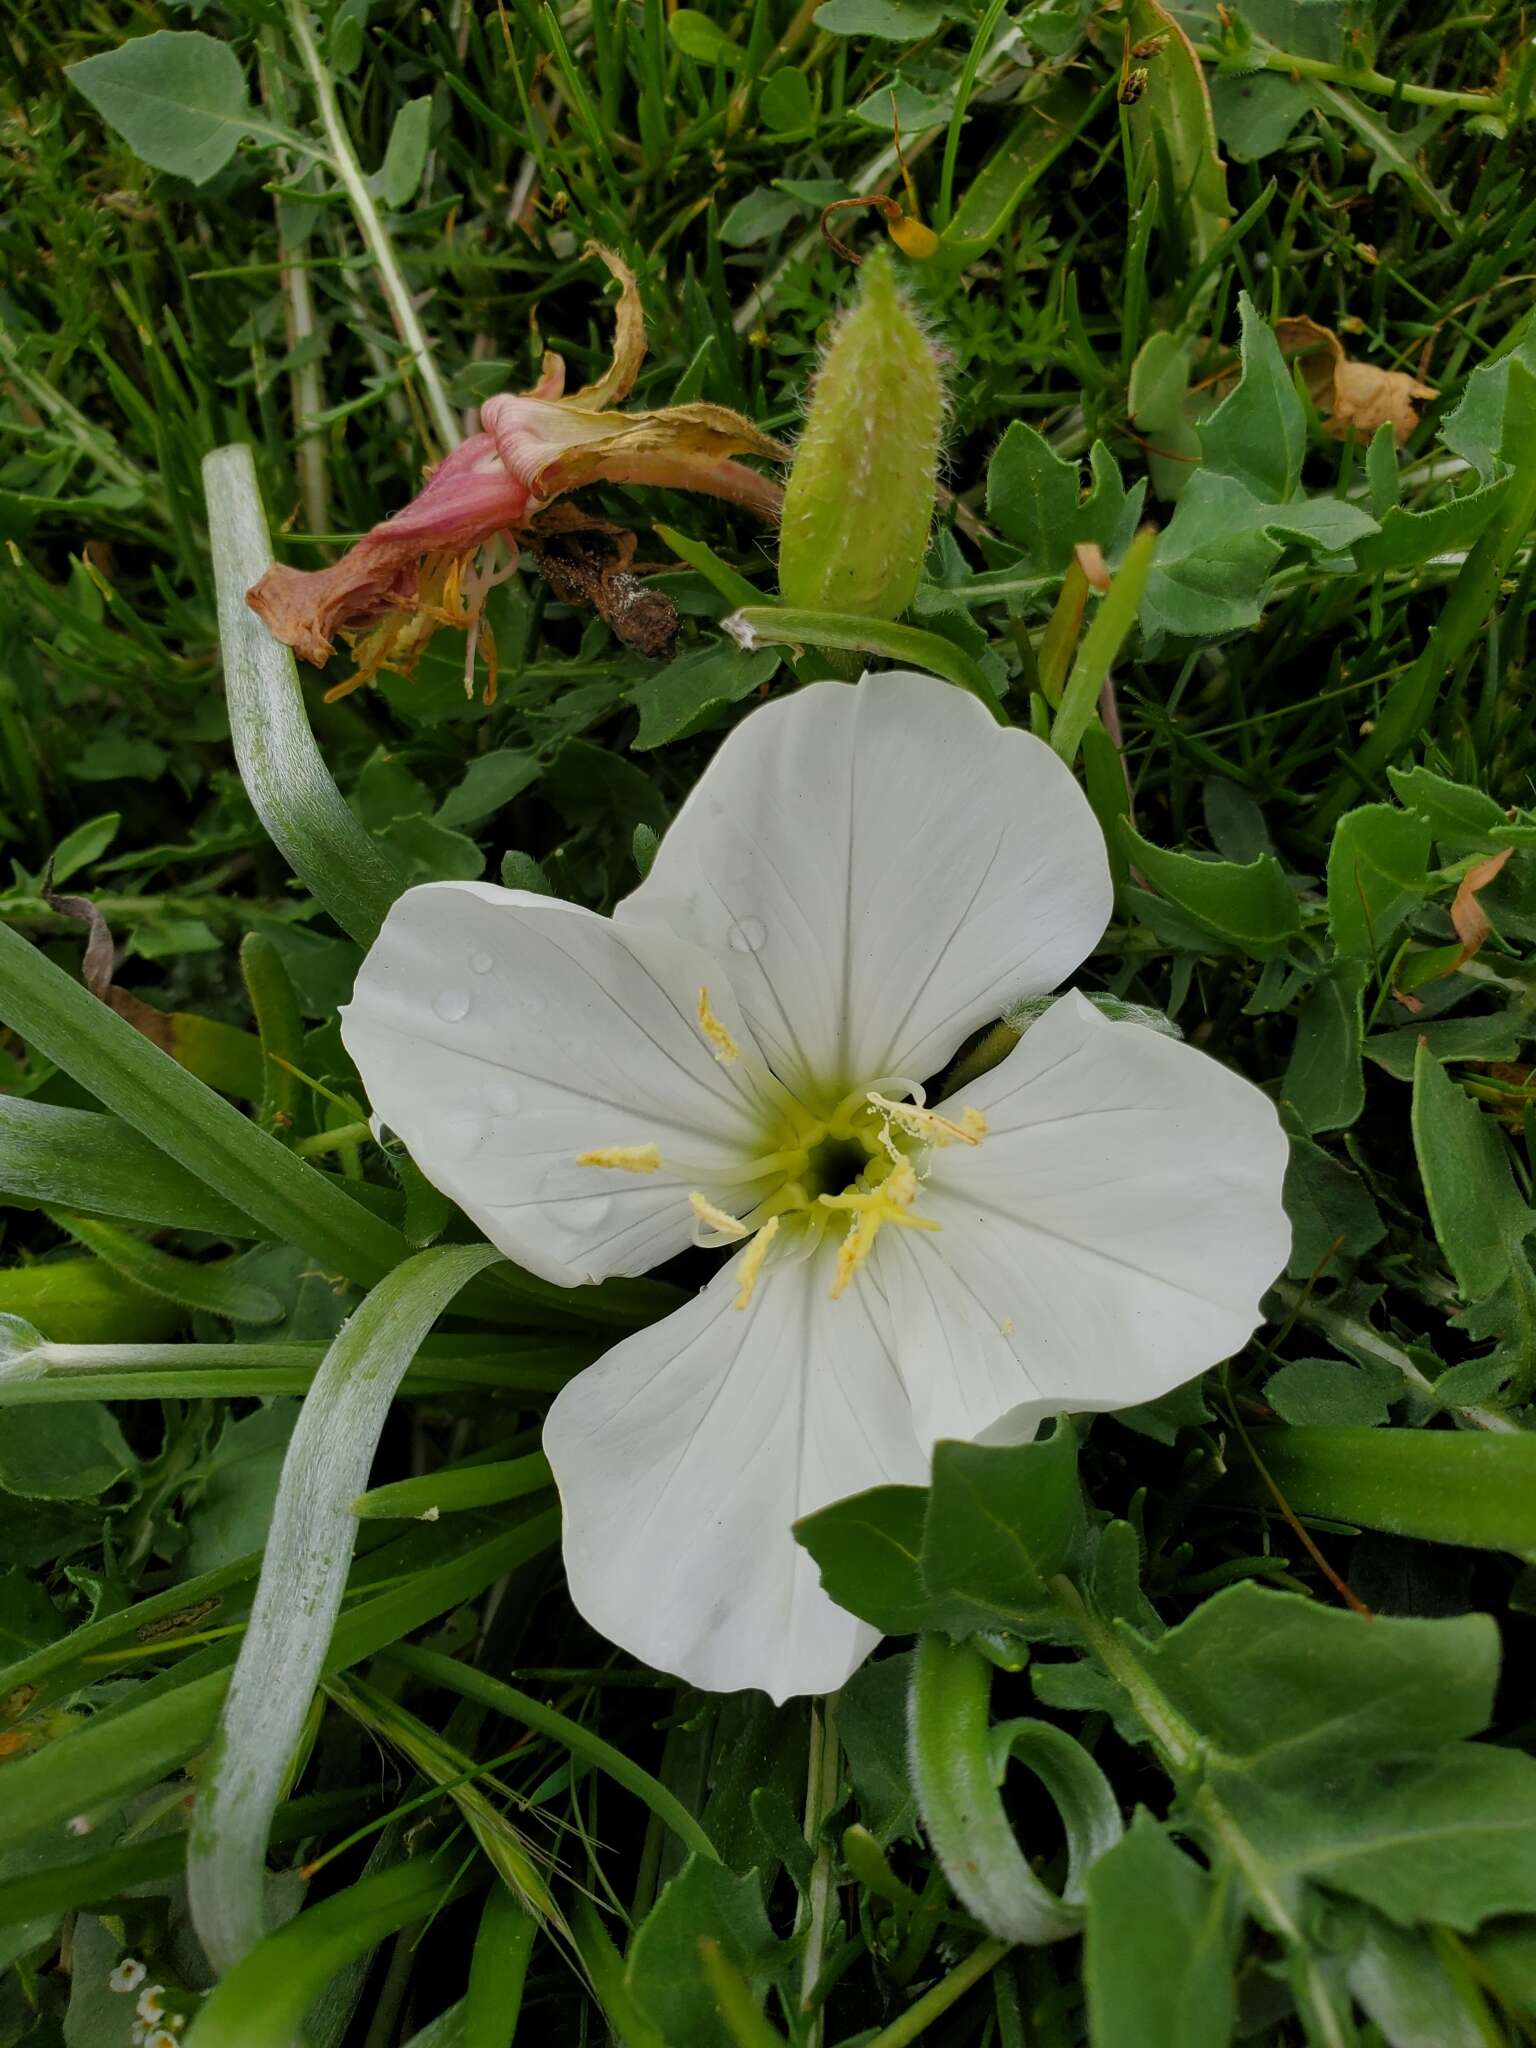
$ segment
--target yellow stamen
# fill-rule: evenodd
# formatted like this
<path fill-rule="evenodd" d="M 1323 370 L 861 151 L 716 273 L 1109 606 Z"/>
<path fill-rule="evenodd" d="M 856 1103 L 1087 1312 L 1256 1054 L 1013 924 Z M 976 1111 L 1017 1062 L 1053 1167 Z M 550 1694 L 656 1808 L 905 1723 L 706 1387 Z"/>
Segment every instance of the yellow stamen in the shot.
<path fill-rule="evenodd" d="M 822 1194 L 818 1202 L 826 1208 L 850 1213 L 852 1221 L 839 1252 L 832 1298 L 838 1299 L 870 1253 L 882 1224 L 934 1232 L 942 1228 L 935 1219 L 908 1214 L 921 1189 L 911 1161 L 903 1159 L 876 1187 L 866 1190 L 852 1189 L 838 1195 Z"/>
<path fill-rule="evenodd" d="M 780 1227 L 779 1217 L 773 1216 L 755 1235 L 737 1266 L 738 1290 L 734 1305 L 737 1310 L 744 1310 L 751 1300 L 770 1246 Z"/>
<path fill-rule="evenodd" d="M 698 993 L 697 1016 L 700 1030 L 713 1049 L 715 1058 L 726 1065 L 733 1064 L 739 1056 L 739 1049 L 731 1035 L 712 1009 L 707 988 L 701 987 Z"/>
<path fill-rule="evenodd" d="M 978 1146 L 987 1132 L 987 1123 L 984 1113 L 972 1107 L 963 1108 L 959 1119 L 955 1120 L 928 1109 L 892 1100 L 872 1091 L 866 1098 L 889 1122 L 894 1123 L 909 1135 L 939 1147 L 958 1142 L 971 1146 Z"/>
<path fill-rule="evenodd" d="M 745 1238 L 751 1234 L 747 1227 L 734 1217 L 708 1200 L 701 1192 L 690 1192 L 689 1200 L 695 1216 L 710 1229 L 730 1239 L 737 1240 Z"/>
<path fill-rule="evenodd" d="M 841 1296 L 868 1255 L 879 1231 L 881 1217 L 873 1211 L 866 1211 L 855 1215 L 839 1250 L 834 1284 L 830 1297 L 835 1300 Z"/>
<path fill-rule="evenodd" d="M 643 1174 L 653 1173 L 659 1169 L 661 1160 L 658 1146 L 654 1143 L 600 1148 L 578 1155 L 576 1163 L 581 1166 L 601 1167 Z"/>

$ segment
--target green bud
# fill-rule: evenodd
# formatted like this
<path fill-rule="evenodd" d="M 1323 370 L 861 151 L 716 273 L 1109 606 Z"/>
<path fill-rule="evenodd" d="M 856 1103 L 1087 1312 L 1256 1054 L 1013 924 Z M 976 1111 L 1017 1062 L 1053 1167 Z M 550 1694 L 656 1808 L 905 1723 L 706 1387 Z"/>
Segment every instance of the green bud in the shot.
<path fill-rule="evenodd" d="M 933 513 L 944 392 L 936 354 L 897 285 L 891 254 L 880 247 L 864 263 L 857 300 L 839 322 L 812 389 L 809 414 L 785 491 L 779 559 L 781 596 L 791 607 L 890 619 L 904 611 L 915 594 Z"/>

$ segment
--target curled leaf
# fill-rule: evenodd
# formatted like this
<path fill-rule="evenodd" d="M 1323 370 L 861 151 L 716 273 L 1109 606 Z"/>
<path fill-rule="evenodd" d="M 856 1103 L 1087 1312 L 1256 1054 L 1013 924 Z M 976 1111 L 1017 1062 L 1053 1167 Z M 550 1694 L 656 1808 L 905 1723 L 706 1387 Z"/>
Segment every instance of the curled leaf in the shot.
<path fill-rule="evenodd" d="M 1397 444 L 1402 446 L 1419 422 L 1418 404 L 1438 397 L 1438 390 L 1401 371 L 1383 370 L 1348 356 L 1336 332 L 1304 316 L 1278 321 L 1275 332 L 1283 354 L 1301 357 L 1304 380 L 1330 434 L 1343 441 L 1351 432 L 1368 442 L 1381 425 L 1390 424 Z"/>
<path fill-rule="evenodd" d="M 1450 910 L 1451 919 L 1462 947 L 1451 971 L 1456 971 L 1477 954 L 1493 929 L 1480 901 L 1480 894 L 1498 875 L 1511 857 L 1514 847 L 1507 847 L 1470 867 L 1459 884 Z"/>

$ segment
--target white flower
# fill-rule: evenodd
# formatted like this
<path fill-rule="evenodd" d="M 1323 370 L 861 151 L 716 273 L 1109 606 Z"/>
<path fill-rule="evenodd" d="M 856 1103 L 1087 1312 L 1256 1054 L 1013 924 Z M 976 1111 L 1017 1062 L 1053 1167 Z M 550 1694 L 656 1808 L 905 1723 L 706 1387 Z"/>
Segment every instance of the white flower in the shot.
<path fill-rule="evenodd" d="M 931 1111 L 923 1090 L 967 1037 L 1015 1001 L 1048 993 L 1086 957 L 1107 923 L 1112 891 L 1101 833 L 1073 777 L 1047 747 L 931 677 L 889 674 L 803 688 L 754 712 L 726 740 L 665 838 L 646 881 L 607 918 L 548 898 L 469 882 L 418 886 L 397 901 L 361 972 L 342 1030 L 374 1104 L 429 1178 L 524 1268 L 563 1285 L 643 1272 L 698 1242 L 732 1247 L 714 1281 L 672 1316 L 625 1339 L 557 1396 L 543 1437 L 562 1495 L 571 1597 L 593 1626 L 654 1666 L 711 1689 L 761 1687 L 777 1699 L 836 1688 L 869 1652 L 876 1634 L 827 1598 L 790 1525 L 833 1500 L 888 1482 L 925 1484 L 936 1439 L 1028 1440 L 1044 1416 L 1146 1402 L 1241 1347 L 1289 1248 L 1280 1192 L 1287 1148 L 1273 1108 L 1257 1089 L 1211 1059 L 1136 1024 L 1108 1023 L 1079 995 L 1063 996 L 994 1069 Z"/>
<path fill-rule="evenodd" d="M 108 1984 L 111 1991 L 120 1994 L 127 1994 L 136 1990 L 144 1981 L 147 1975 L 147 1968 L 143 1961 L 131 1955 L 124 1955 L 108 1974 Z"/>

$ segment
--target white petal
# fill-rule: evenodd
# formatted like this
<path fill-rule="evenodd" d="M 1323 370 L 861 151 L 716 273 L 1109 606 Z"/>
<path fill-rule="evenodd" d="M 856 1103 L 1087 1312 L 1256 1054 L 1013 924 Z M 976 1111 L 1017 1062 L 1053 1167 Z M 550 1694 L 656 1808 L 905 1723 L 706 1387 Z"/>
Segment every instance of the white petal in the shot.
<path fill-rule="evenodd" d="M 1108 1022 L 1080 996 L 1068 994 L 1035 1023 L 1008 1058 L 955 1099 L 983 1110 L 990 1126 L 982 1145 L 934 1152 L 919 1209 L 942 1225 L 938 1234 L 882 1230 L 870 1262 L 900 1337 L 900 1364 L 922 1441 L 989 1434 L 1027 1435 L 1043 1412 L 1114 1409 L 1151 1400 L 1241 1348 L 1258 1324 L 1260 1298 L 1287 1262 L 1291 1232 L 1280 1201 L 1288 1147 L 1274 1108 L 1260 1090 L 1204 1054 L 1135 1024 Z"/>
<path fill-rule="evenodd" d="M 793 1087 L 838 1091 L 897 1073 L 926 1080 L 968 1033 L 1022 997 L 1050 992 L 1091 950 L 1109 917 L 1111 886 L 1103 839 L 1085 796 L 1052 750 L 1025 732 L 999 728 L 976 699 L 929 676 L 895 673 L 804 688 L 751 714 L 726 740 L 667 834 L 645 881 L 615 912 L 620 922 L 663 924 L 726 961 L 744 1012 L 779 1077 Z"/>
<path fill-rule="evenodd" d="M 718 970 L 692 948 L 666 934 L 617 929 L 611 921 L 552 899 L 477 883 L 440 883 L 410 889 L 393 905 L 342 1014 L 342 1033 L 378 1117 L 402 1138 L 424 1175 L 465 1210 L 493 1242 L 533 1273 L 560 1285 L 643 1272 L 686 1246 L 694 1223 L 686 1196 L 705 1172 L 728 1173 L 766 1149 L 760 1061 Z M 644 1174 L 576 1164 L 583 1151 L 657 1144 L 662 1169 Z M 697 1027 L 700 986 L 745 1054 L 732 1068 L 717 1062 Z M 713 1182 L 709 1194 L 727 1209 L 752 1200 L 741 1185 Z"/>
<path fill-rule="evenodd" d="M 877 1633 L 836 1606 L 821 1589 L 816 1566 L 790 1533 L 794 1520 L 837 1499 L 885 1482 L 925 1483 L 927 1477 L 874 1295 L 831 1300 L 835 1244 L 801 1263 L 765 1272 L 747 1309 L 735 1310 L 734 1260 L 693 1302 L 618 1346 L 561 1391 L 550 1411 L 543 1437 L 565 1508 L 565 1564 L 573 1600 L 593 1627 L 646 1662 L 709 1690 L 761 1688 L 775 1699 L 836 1689 L 869 1653 Z"/>

